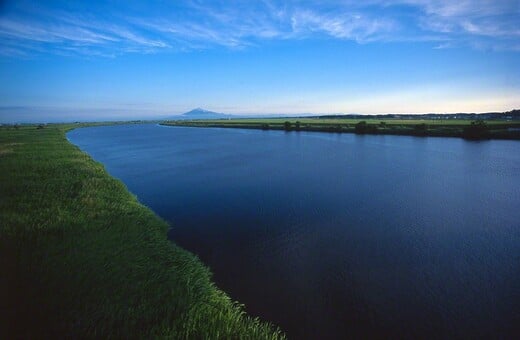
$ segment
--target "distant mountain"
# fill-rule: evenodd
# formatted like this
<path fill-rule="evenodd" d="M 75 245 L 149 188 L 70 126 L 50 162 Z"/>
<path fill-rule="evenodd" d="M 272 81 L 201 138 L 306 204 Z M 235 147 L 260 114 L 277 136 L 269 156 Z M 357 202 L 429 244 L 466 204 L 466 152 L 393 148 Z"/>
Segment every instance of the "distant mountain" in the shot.
<path fill-rule="evenodd" d="M 177 115 L 167 117 L 162 119 L 171 120 L 180 120 L 203 119 L 225 119 L 248 118 L 264 118 L 299 117 L 305 117 L 316 116 L 316 114 L 305 113 L 297 114 L 257 114 L 228 114 L 211 111 L 200 108 L 197 108 L 190 111 Z"/>
<path fill-rule="evenodd" d="M 197 108 L 192 110 L 182 114 L 182 115 L 178 116 L 178 118 L 185 119 L 211 119 L 228 118 L 233 116 L 231 115 L 211 111 L 200 108 Z"/>
<path fill-rule="evenodd" d="M 346 114 L 328 114 L 324 115 L 307 113 L 295 114 L 227 114 L 210 111 L 201 108 L 197 108 L 179 115 L 167 117 L 166 120 L 180 120 L 203 119 L 219 119 L 242 118 L 297 118 L 314 117 L 318 119 L 322 118 L 329 119 L 343 119 L 347 118 L 356 119 L 440 119 L 444 120 L 448 119 L 485 120 L 498 120 L 515 121 L 520 120 L 520 110 L 517 109 L 506 112 L 470 113 L 439 113 L 417 114 L 358 114 L 354 113 Z"/>

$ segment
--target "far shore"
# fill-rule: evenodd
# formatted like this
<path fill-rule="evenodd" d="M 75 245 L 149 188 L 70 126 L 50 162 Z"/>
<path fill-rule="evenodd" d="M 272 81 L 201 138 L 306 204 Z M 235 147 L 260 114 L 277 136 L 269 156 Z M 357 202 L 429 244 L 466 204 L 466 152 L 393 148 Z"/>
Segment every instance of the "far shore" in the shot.
<path fill-rule="evenodd" d="M 306 131 L 384 135 L 396 135 L 446 137 L 458 137 L 472 140 L 491 139 L 507 139 L 520 140 L 520 120 L 480 120 L 456 119 L 380 119 L 376 118 L 368 119 L 333 118 L 244 118 L 242 119 L 219 119 L 197 120 L 177 120 L 161 122 L 161 125 L 172 126 L 213 127 L 294 131 Z"/>

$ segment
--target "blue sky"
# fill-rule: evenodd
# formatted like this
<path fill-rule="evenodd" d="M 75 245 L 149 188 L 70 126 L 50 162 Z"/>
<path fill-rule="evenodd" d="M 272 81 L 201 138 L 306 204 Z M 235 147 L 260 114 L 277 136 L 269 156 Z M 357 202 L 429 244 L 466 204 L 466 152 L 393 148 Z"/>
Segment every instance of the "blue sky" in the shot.
<path fill-rule="evenodd" d="M 401 113 L 502 111 L 520 107 L 520 1 L 457 0 L 275 1 L 18 1 L 0 1 L 0 121 L 37 121 L 151 118 L 180 113 L 198 107 L 229 113 L 251 114 L 274 113 Z"/>

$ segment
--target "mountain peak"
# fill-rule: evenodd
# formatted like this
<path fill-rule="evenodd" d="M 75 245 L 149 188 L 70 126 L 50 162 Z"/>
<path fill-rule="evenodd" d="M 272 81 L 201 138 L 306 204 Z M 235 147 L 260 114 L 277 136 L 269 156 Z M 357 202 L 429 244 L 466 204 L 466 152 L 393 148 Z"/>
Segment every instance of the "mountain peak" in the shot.
<path fill-rule="evenodd" d="M 184 113 L 180 116 L 187 117 L 188 117 L 192 119 L 197 118 L 207 119 L 216 118 L 224 118 L 229 116 L 227 114 L 210 111 L 199 107 Z"/>
<path fill-rule="evenodd" d="M 209 114 L 217 114 L 219 113 L 215 112 L 203 109 L 204 108 L 197 107 L 199 108 L 196 108 L 183 114 L 184 115 L 192 115 Z"/>

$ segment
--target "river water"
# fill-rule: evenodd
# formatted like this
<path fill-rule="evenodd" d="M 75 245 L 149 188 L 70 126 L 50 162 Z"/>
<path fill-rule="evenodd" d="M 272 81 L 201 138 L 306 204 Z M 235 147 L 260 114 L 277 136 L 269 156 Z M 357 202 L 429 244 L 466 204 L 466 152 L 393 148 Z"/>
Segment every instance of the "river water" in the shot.
<path fill-rule="evenodd" d="M 233 298 L 245 304 L 247 312 L 278 325 L 292 338 L 342 338 L 493 337 L 512 338 L 520 335 L 520 141 L 466 141 L 462 139 L 400 136 L 363 136 L 351 134 L 269 131 L 237 129 L 174 127 L 145 124 L 82 128 L 67 133 L 68 139 L 105 166 L 110 174 L 122 180 L 138 199 L 172 224 L 171 240 L 199 256 L 212 270 L 216 284 Z"/>

